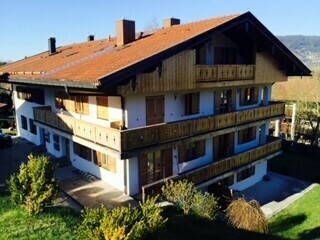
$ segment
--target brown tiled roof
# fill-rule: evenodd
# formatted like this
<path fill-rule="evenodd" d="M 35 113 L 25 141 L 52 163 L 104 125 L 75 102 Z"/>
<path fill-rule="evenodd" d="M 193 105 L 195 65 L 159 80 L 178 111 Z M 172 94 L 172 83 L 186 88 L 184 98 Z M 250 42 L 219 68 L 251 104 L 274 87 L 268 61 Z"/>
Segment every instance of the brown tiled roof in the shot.
<path fill-rule="evenodd" d="M 139 39 L 131 43 L 121 47 L 115 47 L 116 42 L 114 38 L 110 40 L 108 39 L 86 42 L 57 48 L 57 54 L 50 55 L 46 52 L 13 63 L 0 68 L 0 75 L 6 72 L 10 73 L 10 79 L 56 80 L 63 81 L 90 82 L 94 83 L 99 81 L 99 79 L 119 71 L 167 50 L 171 48 L 219 26 L 241 15 L 231 15 L 182 25 L 176 25 L 169 28 L 160 29 L 149 36 Z"/>
<path fill-rule="evenodd" d="M 287 82 L 279 82 L 274 84 L 272 90 L 272 99 L 280 101 L 301 101 L 316 102 L 320 102 L 320 80 L 317 80 L 311 77 L 290 77 Z"/>

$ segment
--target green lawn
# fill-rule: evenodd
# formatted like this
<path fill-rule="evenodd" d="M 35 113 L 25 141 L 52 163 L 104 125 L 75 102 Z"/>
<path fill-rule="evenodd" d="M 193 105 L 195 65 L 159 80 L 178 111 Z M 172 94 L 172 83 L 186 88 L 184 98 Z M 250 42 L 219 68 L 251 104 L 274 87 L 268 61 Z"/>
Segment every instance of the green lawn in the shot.
<path fill-rule="evenodd" d="M 52 239 L 75 239 L 77 226 L 80 222 L 79 214 L 67 207 L 55 207 L 47 208 L 44 213 L 34 216 L 30 216 L 21 208 L 12 204 L 9 197 L 7 196 L 0 195 L 0 239 L 47 239 L 45 240 Z"/>
<path fill-rule="evenodd" d="M 300 240 L 320 239 L 320 186 L 317 186 L 312 190 L 300 199 L 278 214 L 270 220 L 270 228 L 271 234 L 277 236 L 282 237 L 286 239 L 302 239 Z"/>

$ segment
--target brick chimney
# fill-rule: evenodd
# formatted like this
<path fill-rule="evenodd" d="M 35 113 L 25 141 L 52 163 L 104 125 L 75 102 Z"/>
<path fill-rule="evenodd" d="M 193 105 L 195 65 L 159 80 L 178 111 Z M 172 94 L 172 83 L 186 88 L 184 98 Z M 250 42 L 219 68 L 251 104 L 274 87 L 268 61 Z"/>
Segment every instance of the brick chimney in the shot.
<path fill-rule="evenodd" d="M 174 25 L 180 25 L 180 19 L 174 18 L 167 18 L 169 19 L 165 19 L 163 22 L 163 26 L 164 28 L 168 28 Z"/>
<path fill-rule="evenodd" d="M 94 35 L 91 35 L 91 34 L 87 36 L 87 41 L 94 41 Z"/>
<path fill-rule="evenodd" d="M 50 37 L 48 40 L 48 49 L 49 55 L 56 53 L 56 39 L 54 37 Z"/>
<path fill-rule="evenodd" d="M 135 39 L 135 22 L 130 20 L 126 20 L 125 19 L 117 21 L 116 26 L 116 42 L 117 46 L 122 46 L 129 43 L 134 41 Z"/>

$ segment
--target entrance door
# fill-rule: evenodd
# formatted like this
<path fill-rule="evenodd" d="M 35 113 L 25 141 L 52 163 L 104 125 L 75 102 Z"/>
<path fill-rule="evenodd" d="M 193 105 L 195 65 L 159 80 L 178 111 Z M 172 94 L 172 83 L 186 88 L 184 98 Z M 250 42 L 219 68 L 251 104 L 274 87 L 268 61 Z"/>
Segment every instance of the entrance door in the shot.
<path fill-rule="evenodd" d="M 63 138 L 63 144 L 64 142 L 62 150 L 62 156 L 66 158 L 68 160 L 70 160 L 70 152 L 69 139 L 65 138 Z"/>
<path fill-rule="evenodd" d="M 150 152 L 146 154 L 142 154 L 139 158 L 140 178 L 140 186 L 142 186 L 170 176 L 172 175 L 172 149 L 164 149 L 166 150 L 161 150 L 153 152 Z"/>
<path fill-rule="evenodd" d="M 151 125 L 161 123 L 165 122 L 164 121 L 164 96 L 162 95 L 158 96 L 156 96 L 146 97 L 146 123 L 147 125 Z"/>

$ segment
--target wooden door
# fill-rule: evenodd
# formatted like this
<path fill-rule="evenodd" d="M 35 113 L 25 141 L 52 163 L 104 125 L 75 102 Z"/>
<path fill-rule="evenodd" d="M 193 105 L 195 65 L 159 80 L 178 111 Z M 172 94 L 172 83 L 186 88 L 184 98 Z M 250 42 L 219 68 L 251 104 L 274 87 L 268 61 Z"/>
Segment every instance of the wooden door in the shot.
<path fill-rule="evenodd" d="M 146 123 L 147 125 L 151 125 L 161 123 L 165 122 L 164 121 L 164 96 L 162 95 L 158 96 L 156 96 L 146 97 Z"/>

